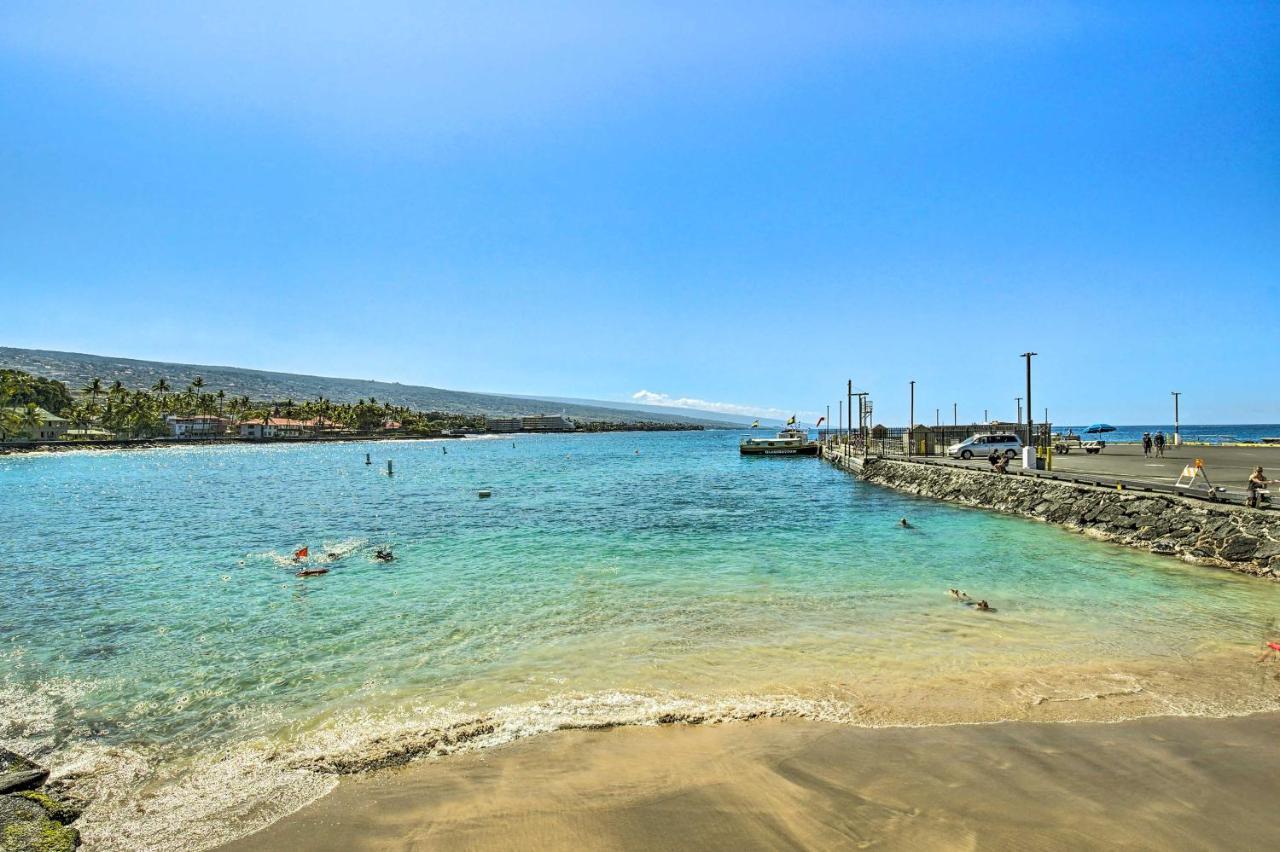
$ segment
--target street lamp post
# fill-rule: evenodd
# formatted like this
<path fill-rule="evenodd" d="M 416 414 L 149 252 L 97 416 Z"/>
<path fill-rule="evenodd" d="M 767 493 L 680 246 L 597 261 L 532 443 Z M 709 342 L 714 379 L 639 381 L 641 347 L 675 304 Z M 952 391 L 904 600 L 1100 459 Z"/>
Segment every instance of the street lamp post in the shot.
<path fill-rule="evenodd" d="M 907 455 L 909 459 L 913 453 L 914 445 L 914 398 L 915 380 L 910 380 L 910 401 L 909 418 L 908 441 Z"/>
<path fill-rule="evenodd" d="M 1179 399 L 1182 392 L 1171 392 L 1174 399 L 1174 426 L 1173 445 L 1176 447 L 1181 445 L 1179 415 Z"/>
<path fill-rule="evenodd" d="M 1026 445 L 1030 446 L 1032 441 L 1033 431 L 1033 412 L 1031 394 L 1031 358 L 1039 353 L 1032 352 L 1026 352 L 1022 355 L 1026 360 L 1026 384 L 1027 438 Z"/>
<path fill-rule="evenodd" d="M 1017 415 L 1015 420 L 1015 424 L 1021 424 L 1022 418 L 1022 407 L 1021 405 L 1022 401 L 1022 397 L 1016 397 Z"/>
<path fill-rule="evenodd" d="M 953 426 L 958 426 L 958 403 L 953 402 Z"/>

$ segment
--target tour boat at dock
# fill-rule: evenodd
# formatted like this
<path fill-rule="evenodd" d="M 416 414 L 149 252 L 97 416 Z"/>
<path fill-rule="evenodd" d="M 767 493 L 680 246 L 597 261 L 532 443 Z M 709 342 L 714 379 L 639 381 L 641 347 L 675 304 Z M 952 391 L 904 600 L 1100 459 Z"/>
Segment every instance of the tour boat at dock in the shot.
<path fill-rule="evenodd" d="M 795 428 L 785 428 L 772 438 L 745 436 L 740 443 L 740 453 L 744 455 L 817 455 L 818 443 L 810 440 L 806 430 Z"/>

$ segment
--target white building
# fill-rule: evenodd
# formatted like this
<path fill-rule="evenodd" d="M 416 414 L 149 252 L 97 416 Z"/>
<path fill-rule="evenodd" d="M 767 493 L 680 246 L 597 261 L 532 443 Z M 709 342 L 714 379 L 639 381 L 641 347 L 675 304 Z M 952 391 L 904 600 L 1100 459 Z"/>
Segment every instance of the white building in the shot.
<path fill-rule="evenodd" d="M 229 419 L 212 415 L 203 415 L 187 416 L 167 415 L 165 420 L 169 427 L 172 436 L 183 438 L 198 438 L 217 437 L 225 435 L 231 424 Z"/>

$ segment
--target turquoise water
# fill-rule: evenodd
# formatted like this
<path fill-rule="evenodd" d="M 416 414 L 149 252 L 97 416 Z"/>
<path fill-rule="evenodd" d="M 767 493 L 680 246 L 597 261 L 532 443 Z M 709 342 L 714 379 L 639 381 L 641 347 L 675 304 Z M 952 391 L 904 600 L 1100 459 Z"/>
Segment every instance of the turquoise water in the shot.
<path fill-rule="evenodd" d="M 38 755 L 94 802 L 82 829 L 101 848 L 163 848 L 173 818 L 189 826 L 183 840 L 214 844 L 277 818 L 330 788 L 334 773 L 500 743 L 563 727 L 795 715 L 868 725 L 980 722 L 1014 718 L 1106 720 L 1165 713 L 1239 713 L 1280 708 L 1280 684 L 1254 660 L 1280 612 L 1280 586 L 1118 548 L 1036 523 L 918 499 L 860 483 L 814 459 L 741 458 L 733 432 L 543 436 L 445 442 L 207 447 L 4 457 L 0 466 L 0 742 Z M 288 554 L 305 545 L 326 576 L 298 579 Z M 979 613 L 948 598 L 953 586 L 990 600 L 997 612 Z M 397 558 L 385 566 L 370 556 L 385 543 Z"/>

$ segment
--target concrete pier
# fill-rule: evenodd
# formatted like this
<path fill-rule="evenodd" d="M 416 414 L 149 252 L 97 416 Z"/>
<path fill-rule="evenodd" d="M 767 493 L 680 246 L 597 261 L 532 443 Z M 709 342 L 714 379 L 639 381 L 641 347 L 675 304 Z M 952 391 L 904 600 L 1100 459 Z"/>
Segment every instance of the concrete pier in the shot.
<path fill-rule="evenodd" d="M 941 500 L 1045 521 L 1103 540 L 1197 563 L 1271 579 L 1280 579 L 1280 512 L 1255 510 L 1236 505 L 1217 504 L 1170 494 L 1151 494 L 1059 480 L 1000 474 L 976 467 L 918 463 L 899 459 L 869 458 L 834 447 L 822 447 L 822 458 L 870 483 Z"/>

